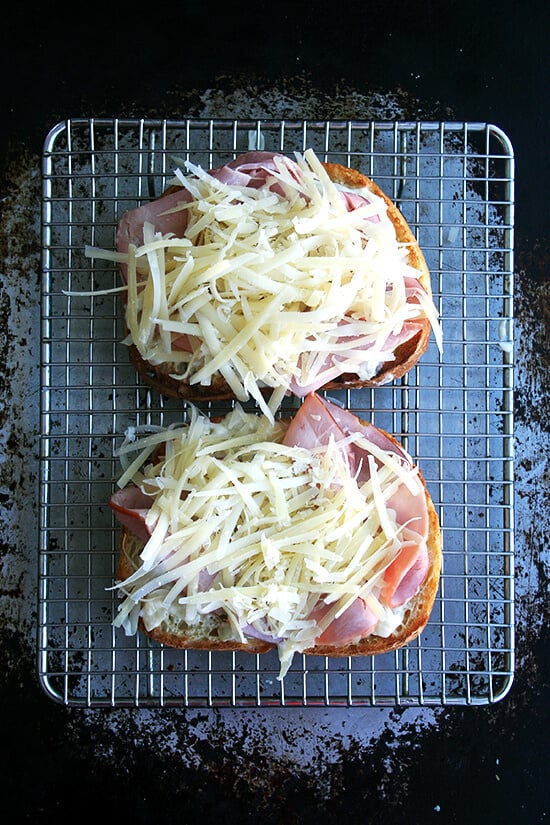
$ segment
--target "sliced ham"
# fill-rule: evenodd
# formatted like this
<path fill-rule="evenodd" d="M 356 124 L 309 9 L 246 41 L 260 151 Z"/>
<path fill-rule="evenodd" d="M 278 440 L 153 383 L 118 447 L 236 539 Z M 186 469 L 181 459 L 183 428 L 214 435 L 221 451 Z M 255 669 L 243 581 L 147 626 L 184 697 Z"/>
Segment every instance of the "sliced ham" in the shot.
<path fill-rule="evenodd" d="M 179 334 L 175 333 L 171 333 L 171 345 L 173 350 L 178 351 L 193 352 L 199 344 L 197 337 L 183 333 Z"/>
<path fill-rule="evenodd" d="M 341 198 L 348 212 L 353 211 L 363 206 L 370 205 L 370 201 L 362 195 L 346 191 L 340 191 Z M 380 223 L 380 218 L 378 214 L 369 216 L 368 220 L 372 223 Z"/>
<path fill-rule="evenodd" d="M 396 519 L 399 524 L 408 524 L 407 529 L 408 533 L 413 533 L 417 536 L 419 541 L 426 541 L 429 529 L 429 522 L 427 506 L 423 495 L 414 495 L 405 485 L 401 485 L 397 492 L 388 499 L 388 507 L 394 510 L 396 515 Z"/>
<path fill-rule="evenodd" d="M 288 446 L 298 446 L 310 449 L 328 444 L 331 436 L 340 441 L 345 435 L 343 428 L 333 413 L 340 408 L 315 393 L 310 393 L 301 405 L 289 424 L 282 442 Z"/>
<path fill-rule="evenodd" d="M 425 498 L 422 494 L 414 495 L 403 483 L 388 501 L 387 506 L 395 511 L 396 520 L 399 525 L 405 526 L 404 533 L 407 537 L 397 555 L 388 566 L 384 574 L 380 595 L 381 602 L 392 608 L 400 606 L 414 596 L 423 582 L 429 569 L 429 559 L 426 541 L 428 533 L 428 513 Z M 391 452 L 401 461 L 412 466 L 412 459 L 391 437 L 370 423 L 360 421 L 354 414 L 332 402 L 315 394 L 310 394 L 301 405 L 286 433 L 284 441 L 288 446 L 300 446 L 310 449 L 327 444 L 331 435 L 337 442 L 358 431 L 369 441 L 386 452 Z M 364 637 L 372 632 L 377 621 L 362 599 L 358 599 L 339 618 L 331 623 L 316 641 L 320 643 L 343 645 L 357 637 L 357 626 L 364 622 Z M 358 482 L 366 480 L 368 471 L 367 451 L 357 445 L 346 445 L 345 450 L 353 450 L 353 456 L 347 458 L 351 466 L 361 466 Z M 315 608 L 312 617 L 318 616 L 320 608 Z"/>
<path fill-rule="evenodd" d="M 183 237 L 188 221 L 188 214 L 185 208 L 172 211 L 181 205 L 190 202 L 192 198 L 191 194 L 184 188 L 179 189 L 125 213 L 119 223 L 117 231 L 117 252 L 127 253 L 130 243 L 139 246 L 143 244 L 143 227 L 146 222 L 152 223 L 155 231 L 166 235 L 170 233 L 178 237 Z"/>
<path fill-rule="evenodd" d="M 282 155 L 267 151 L 251 151 L 240 155 L 235 159 L 220 167 L 208 171 L 212 176 L 221 181 L 230 185 L 247 186 L 254 188 L 260 188 L 265 184 L 267 179 L 276 169 L 275 157 L 283 159 Z"/>
<path fill-rule="evenodd" d="M 410 599 L 418 591 L 428 572 L 429 566 L 429 559 L 427 547 L 424 541 L 415 542 L 409 541 L 404 544 L 400 552 L 387 568 L 384 575 L 384 582 L 381 594 L 381 600 L 387 605 L 392 608 L 400 606 Z"/>
<path fill-rule="evenodd" d="M 129 485 L 129 486 L 114 493 L 111 497 L 109 501 L 110 506 L 113 510 L 118 521 L 128 529 L 145 543 L 147 542 L 151 534 L 150 530 L 146 523 L 146 516 L 154 500 L 153 498 L 146 495 L 135 485 Z"/>
<path fill-rule="evenodd" d="M 327 399 L 317 396 L 326 409 L 328 414 L 334 419 L 337 425 L 346 436 L 358 433 L 364 435 L 367 439 L 386 452 L 393 452 L 412 465 L 412 460 L 408 454 L 394 439 L 371 423 L 360 419 L 354 413 Z"/>
<path fill-rule="evenodd" d="M 117 231 L 117 250 L 123 253 L 127 252 L 130 243 L 140 246 L 143 242 L 143 227 L 146 222 L 153 224 L 155 232 L 163 234 L 172 234 L 177 237 L 183 237 L 188 223 L 188 213 L 186 209 L 178 209 L 181 205 L 191 202 L 192 196 L 188 190 L 182 187 L 172 192 L 134 209 L 127 211 L 120 220 Z M 210 174 L 217 179 L 230 185 L 253 186 L 263 186 L 270 169 L 274 168 L 273 159 L 274 153 L 250 153 L 241 156 L 234 161 L 217 169 L 210 170 Z"/>
<path fill-rule="evenodd" d="M 330 353 L 325 360 L 313 378 L 305 384 L 300 383 L 295 377 L 290 381 L 290 390 L 299 397 L 303 398 L 311 392 L 315 392 L 329 382 L 350 371 L 345 362 L 347 357 L 345 352 L 342 354 Z M 388 335 L 384 342 L 384 349 L 388 354 L 388 362 L 391 358 L 391 354 L 400 346 L 413 338 L 430 322 L 426 319 L 405 320 L 400 333 Z M 336 338 L 336 344 L 348 342 L 352 347 L 355 336 L 346 335 L 345 329 L 346 323 L 345 319 L 340 325 L 342 329 L 342 334 Z M 366 353 L 374 347 L 374 343 L 366 343 L 361 345 L 354 345 L 354 350 L 360 350 Z"/>
<path fill-rule="evenodd" d="M 394 454 L 405 466 L 413 464 L 411 456 L 399 445 L 397 441 L 371 423 L 362 421 L 351 412 L 328 400 L 315 395 L 325 407 L 335 425 L 340 428 L 345 437 L 358 432 L 385 453 Z M 415 494 L 403 483 L 394 495 L 389 498 L 387 503 L 389 508 L 395 511 L 397 524 L 408 525 L 407 531 L 416 535 L 420 544 L 427 538 L 429 527 L 428 512 L 424 496 Z M 366 452 L 358 445 L 350 445 L 350 449 L 354 451 L 353 459 L 350 459 L 350 465 L 358 468 L 357 479 L 360 484 L 369 479 L 369 465 L 366 459 Z M 314 433 L 310 433 L 310 444 L 314 445 Z M 312 419 L 310 426 L 314 429 L 318 422 Z M 322 437 L 322 432 L 320 428 L 317 433 Z"/>
<path fill-rule="evenodd" d="M 120 220 L 117 231 L 117 251 L 127 253 L 130 242 L 139 247 L 143 242 L 143 227 L 146 222 L 152 223 L 156 232 L 163 234 L 171 233 L 177 237 L 183 237 L 188 221 L 188 210 L 177 208 L 193 200 L 191 193 L 183 187 L 177 189 L 137 208 L 127 211 Z M 270 152 L 250 152 L 242 155 L 225 165 L 209 172 L 214 178 L 231 185 L 248 186 L 258 188 L 264 185 L 268 176 L 276 168 L 274 158 L 278 157 L 285 161 L 282 155 Z"/>
<path fill-rule="evenodd" d="M 370 423 L 362 421 L 351 412 L 315 393 L 310 393 L 305 399 L 294 417 L 285 434 L 284 443 L 290 446 L 301 446 L 310 449 L 328 444 L 331 433 L 337 442 L 353 434 L 360 433 L 368 440 L 385 452 L 393 453 L 406 463 L 412 464 L 412 460 L 396 441 Z M 365 459 L 365 451 L 355 444 L 350 444 L 345 446 L 348 452 L 350 467 L 360 467 L 358 482 L 368 481 L 368 463 Z"/>
<path fill-rule="evenodd" d="M 357 598 L 341 615 L 332 620 L 325 630 L 316 638 L 316 645 L 321 644 L 341 646 L 352 643 L 371 634 L 375 628 L 378 620 L 376 616 L 361 598 Z M 319 622 L 332 606 L 320 602 L 309 617 Z"/>
<path fill-rule="evenodd" d="M 391 453 L 395 455 L 406 464 L 412 465 L 412 460 L 408 453 L 392 438 L 386 433 L 369 422 L 360 420 L 355 414 L 324 398 L 322 402 L 331 416 L 346 436 L 359 433 L 385 453 Z M 368 480 L 370 474 L 369 467 L 365 452 L 359 445 L 351 445 L 350 447 L 355 453 L 355 463 L 359 470 L 357 477 L 358 483 L 362 483 Z"/>
<path fill-rule="evenodd" d="M 210 174 L 217 179 L 227 184 L 258 189 L 268 185 L 269 190 L 283 197 L 286 195 L 285 187 L 277 180 L 276 175 L 285 169 L 290 173 L 290 177 L 299 184 L 302 176 L 298 164 L 289 158 L 277 152 L 259 151 L 253 151 L 239 155 L 236 159 L 221 167 L 210 170 Z"/>
<path fill-rule="evenodd" d="M 292 420 L 283 438 L 283 443 L 287 446 L 297 446 L 311 450 L 328 444 L 331 437 L 337 442 L 342 441 L 345 437 L 345 433 L 331 414 L 326 402 L 321 399 L 316 393 L 310 393 L 304 401 L 299 410 Z M 353 445 L 345 443 L 342 447 L 351 475 L 355 474 L 357 467 L 356 453 Z"/>

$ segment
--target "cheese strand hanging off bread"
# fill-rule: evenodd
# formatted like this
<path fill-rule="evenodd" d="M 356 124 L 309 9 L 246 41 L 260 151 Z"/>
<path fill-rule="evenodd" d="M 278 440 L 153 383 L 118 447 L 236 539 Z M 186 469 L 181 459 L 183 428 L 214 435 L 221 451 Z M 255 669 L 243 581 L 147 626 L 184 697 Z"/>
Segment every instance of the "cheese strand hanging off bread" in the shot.
<path fill-rule="evenodd" d="M 418 467 L 390 435 L 315 394 L 308 395 L 293 419 L 270 422 L 267 417 L 244 412 L 239 405 L 219 421 L 211 421 L 192 407 L 189 423 L 127 438 L 119 452 L 124 469 L 110 503 L 121 525 L 118 587 L 122 597 L 116 623 L 132 635 L 138 628 L 168 646 L 258 652 L 278 648 L 281 678 L 287 672 L 296 651 L 333 656 L 377 653 L 400 646 L 421 633 L 430 615 L 439 580 L 441 546 L 438 519 Z"/>
<path fill-rule="evenodd" d="M 432 329 L 441 346 L 438 318 L 431 294 L 430 275 L 418 243 L 400 211 L 370 178 L 339 164 L 321 163 L 311 148 L 293 159 L 274 152 L 250 152 L 219 168 L 207 171 L 187 161 L 185 170 L 178 169 L 172 187 L 160 199 L 125 213 L 118 226 L 117 256 L 127 288 L 124 298 L 124 315 L 131 358 L 147 382 L 166 395 L 192 400 L 230 398 L 244 401 L 252 397 L 270 418 L 288 391 L 302 397 L 317 389 L 381 384 L 404 375 L 426 350 Z M 101 257 L 101 250 L 87 249 L 90 256 Z"/>

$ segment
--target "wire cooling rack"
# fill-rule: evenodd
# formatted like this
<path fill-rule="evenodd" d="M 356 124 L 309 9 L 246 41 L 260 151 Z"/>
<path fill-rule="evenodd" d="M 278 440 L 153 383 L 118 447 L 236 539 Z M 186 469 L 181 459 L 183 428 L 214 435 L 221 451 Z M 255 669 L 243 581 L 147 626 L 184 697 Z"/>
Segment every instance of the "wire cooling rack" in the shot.
<path fill-rule="evenodd" d="M 497 127 L 481 123 L 411 123 L 80 119 L 58 123 L 46 137 L 43 156 L 42 409 L 40 510 L 38 668 L 40 681 L 50 698 L 70 706 L 284 706 L 457 705 L 494 703 L 504 697 L 512 684 L 514 664 L 513 579 L 513 150 L 506 135 Z M 124 348 L 118 294 L 97 294 L 120 284 L 116 265 L 85 258 L 86 244 L 113 249 L 116 223 L 124 211 L 161 193 L 178 159 L 187 158 L 209 168 L 250 147 L 300 152 L 310 146 L 324 159 L 355 167 L 372 177 L 398 204 L 417 236 L 431 270 L 434 298 L 441 315 L 445 350 L 441 356 L 433 339 L 420 364 L 403 379 L 386 387 L 335 393 L 351 410 L 398 436 L 421 467 L 442 523 L 444 560 L 439 592 L 428 626 L 418 639 L 398 651 L 373 657 L 336 659 L 297 655 L 285 680 L 279 683 L 277 655 L 171 650 L 140 636 L 128 638 L 111 626 L 119 598 L 113 589 L 117 552 L 117 529 L 107 503 L 120 467 L 112 455 L 128 425 L 167 424 L 185 416 L 181 403 L 163 399 L 140 383 Z M 92 297 L 75 296 L 81 291 L 95 291 Z"/>

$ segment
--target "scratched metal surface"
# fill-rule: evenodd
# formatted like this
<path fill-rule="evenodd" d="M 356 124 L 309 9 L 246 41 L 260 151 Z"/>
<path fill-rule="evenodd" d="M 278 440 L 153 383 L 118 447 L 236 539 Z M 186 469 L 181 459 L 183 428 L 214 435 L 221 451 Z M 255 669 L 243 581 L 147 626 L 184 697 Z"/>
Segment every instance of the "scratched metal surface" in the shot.
<path fill-rule="evenodd" d="M 118 60 L 97 60 L 94 81 L 87 87 L 91 62 L 84 57 L 85 32 L 72 39 L 47 16 L 34 32 L 21 17 L 11 32 L 13 46 L 1 54 L 6 74 L 2 163 L 0 376 L 4 403 L 0 410 L 0 496 L 2 588 L 0 594 L 0 701 L 3 712 L 1 751 L 4 799 L 21 821 L 52 822 L 85 808 L 98 818 L 164 822 L 223 819 L 232 822 L 298 823 L 343 816 L 395 823 L 422 822 L 545 822 L 549 814 L 547 748 L 550 672 L 548 580 L 550 535 L 550 262 L 542 196 L 547 178 L 541 152 L 548 123 L 540 106 L 544 61 L 537 46 L 546 27 L 532 7 L 496 16 L 493 9 L 453 10 L 453 28 L 462 36 L 450 46 L 445 25 L 435 51 L 426 18 L 437 15 L 427 3 L 401 26 L 396 17 L 368 49 L 394 44 L 403 61 L 377 62 L 364 50 L 359 61 L 341 48 L 327 54 L 324 70 L 337 80 L 330 88 L 307 77 L 306 63 L 316 75 L 309 42 L 293 45 L 286 58 L 277 51 L 273 73 L 284 70 L 292 77 L 251 77 L 250 72 L 224 75 L 187 62 L 185 82 L 174 82 L 170 66 L 183 60 L 179 51 L 138 89 L 133 64 L 110 30 L 90 31 L 96 57 L 107 50 Z M 509 125 L 519 157 L 517 234 L 514 276 L 515 588 L 516 671 L 512 688 L 504 700 L 488 707 L 440 708 L 189 708 L 69 708 L 45 695 L 37 680 L 39 439 L 41 231 L 41 152 L 44 133 L 67 114 L 130 114 L 146 109 L 152 114 L 201 117 L 332 118 L 344 115 L 367 120 L 434 120 L 478 117 Z M 261 73 L 268 47 L 248 30 L 251 59 Z M 502 60 L 502 44 L 512 39 L 526 74 L 517 72 L 517 60 Z M 46 41 L 52 45 L 50 62 L 41 62 Z M 355 80 L 339 83 L 339 71 L 350 73 Z M 151 56 L 137 35 L 142 60 Z M 413 30 L 415 47 L 406 51 Z"/>

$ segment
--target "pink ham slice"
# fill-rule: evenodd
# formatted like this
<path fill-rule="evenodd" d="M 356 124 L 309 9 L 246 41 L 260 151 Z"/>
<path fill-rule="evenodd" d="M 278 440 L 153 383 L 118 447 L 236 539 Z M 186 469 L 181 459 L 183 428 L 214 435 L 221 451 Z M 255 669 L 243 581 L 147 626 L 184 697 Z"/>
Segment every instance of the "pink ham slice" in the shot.
<path fill-rule="evenodd" d="M 277 169 L 279 164 L 284 164 L 293 169 L 295 174 L 299 175 L 299 169 L 295 163 L 279 153 L 266 151 L 251 151 L 240 155 L 232 161 L 220 167 L 210 170 L 210 174 L 217 179 L 227 184 L 256 188 L 260 188 L 266 184 L 267 180 Z"/>
<path fill-rule="evenodd" d="M 285 433 L 282 443 L 288 446 L 296 446 L 311 450 L 328 444 L 331 436 L 338 442 L 344 438 L 345 434 L 335 418 L 329 411 L 327 406 L 316 393 L 311 393 L 307 397 L 290 423 Z M 345 445 L 343 449 L 346 455 L 351 474 L 356 472 L 356 458 L 353 445 Z"/>
<path fill-rule="evenodd" d="M 426 539 L 428 532 L 428 515 L 424 495 L 413 495 L 403 483 L 387 503 L 395 511 L 397 523 L 402 526 L 407 525 L 407 539 L 403 544 L 399 553 L 385 571 L 380 596 L 383 603 L 392 608 L 403 604 L 415 595 L 424 580 L 429 568 L 429 561 Z M 358 431 L 369 441 L 386 452 L 391 452 L 402 462 L 412 465 L 412 459 L 393 439 L 370 423 L 360 421 L 353 413 L 313 393 L 305 399 L 285 434 L 284 443 L 290 446 L 301 446 L 309 449 L 326 444 L 331 435 L 338 441 Z M 330 624 L 317 640 L 317 643 L 344 645 L 357 638 L 372 633 L 377 620 L 362 600 L 358 599 L 336 620 Z M 360 482 L 368 479 L 368 469 L 367 452 L 358 445 L 346 445 L 345 450 L 353 449 L 353 457 L 347 460 L 361 468 L 357 478 Z M 314 610 L 312 616 L 317 616 L 316 611 L 325 610 L 324 606 Z"/>
<path fill-rule="evenodd" d="M 288 446 L 299 446 L 311 449 L 328 444 L 329 438 L 332 434 L 336 441 L 340 441 L 353 434 L 360 433 L 368 440 L 385 452 L 395 453 L 405 463 L 412 464 L 411 458 L 393 439 L 370 423 L 362 421 L 354 414 L 335 403 L 323 398 L 316 393 L 310 393 L 305 399 L 287 429 L 283 442 Z M 344 447 L 348 454 L 350 467 L 360 467 L 358 478 L 359 483 L 368 480 L 369 474 L 368 463 L 365 459 L 365 452 L 357 445 L 349 444 Z"/>
<path fill-rule="evenodd" d="M 363 206 L 370 204 L 367 198 L 359 194 L 341 190 L 340 195 L 345 206 L 348 212 L 352 211 Z M 380 223 L 380 217 L 377 215 L 373 215 L 368 218 L 368 220 L 373 223 Z"/>
<path fill-rule="evenodd" d="M 143 244 L 143 226 L 147 222 L 152 224 L 155 232 L 166 234 L 170 233 L 178 237 L 183 237 L 188 221 L 187 209 L 172 210 L 191 201 L 192 196 L 186 189 L 181 188 L 149 203 L 128 211 L 122 216 L 117 229 L 117 251 L 127 253 L 130 243 L 139 246 Z"/>
<path fill-rule="evenodd" d="M 425 543 L 409 541 L 404 543 L 400 553 L 390 564 L 385 572 L 381 597 L 385 604 L 392 608 L 400 606 L 406 602 L 421 586 L 428 572 L 429 566 L 429 559 Z"/>
<path fill-rule="evenodd" d="M 377 617 L 368 607 L 363 599 L 357 598 L 341 615 L 332 620 L 328 626 L 316 639 L 316 645 L 323 644 L 341 646 L 352 643 L 371 634 L 377 623 Z M 311 613 L 310 618 L 318 621 L 331 609 L 331 605 L 320 603 Z"/>
<path fill-rule="evenodd" d="M 393 439 L 384 432 L 369 422 L 363 421 L 350 411 L 331 401 L 320 396 L 316 395 L 314 397 L 318 399 L 320 403 L 335 422 L 337 426 L 345 436 L 360 433 L 382 450 L 395 453 L 402 459 L 412 465 L 412 460 L 406 451 Z"/>
<path fill-rule="evenodd" d="M 337 354 L 329 354 L 313 379 L 306 384 L 302 384 L 295 378 L 291 379 L 290 390 L 296 395 L 301 398 L 321 388 L 331 381 L 350 370 L 342 362 L 346 356 L 339 358 Z M 403 323 L 401 330 L 398 334 L 390 334 L 384 342 L 384 350 L 390 353 L 394 353 L 397 347 L 412 339 L 429 324 L 428 319 L 422 318 L 413 320 L 408 320 Z M 336 343 L 348 342 L 353 343 L 354 337 L 345 335 L 345 327 L 348 322 L 345 318 L 339 325 L 342 329 L 343 334 L 337 337 Z M 366 344 L 355 348 L 368 352 L 374 344 Z"/>
<path fill-rule="evenodd" d="M 135 535 L 145 543 L 149 539 L 151 532 L 146 523 L 146 516 L 153 502 L 153 498 L 146 495 L 135 485 L 129 485 L 129 486 L 114 493 L 109 500 L 109 504 L 119 522 L 126 527 Z"/>
<path fill-rule="evenodd" d="M 412 466 L 412 460 L 410 456 L 397 442 L 382 431 L 370 423 L 361 421 L 352 413 L 327 400 L 323 402 L 345 435 L 350 435 L 355 432 L 360 432 L 372 443 L 387 453 L 393 453 L 401 462 Z M 429 526 L 427 509 L 424 496 L 414 495 L 405 485 L 401 485 L 397 492 L 388 501 L 388 506 L 395 511 L 398 524 L 409 524 L 409 529 L 418 535 L 420 539 L 427 539 Z M 355 465 L 360 467 L 357 477 L 360 484 L 369 479 L 369 466 L 363 450 L 355 445 Z"/>
<path fill-rule="evenodd" d="M 153 497 L 145 495 L 136 485 L 130 485 L 125 488 L 114 493 L 110 498 L 109 503 L 119 523 L 125 526 L 146 545 L 152 532 L 146 523 L 146 516 L 154 500 Z M 199 572 L 198 585 L 198 591 L 208 590 L 216 577 L 205 569 Z"/>

